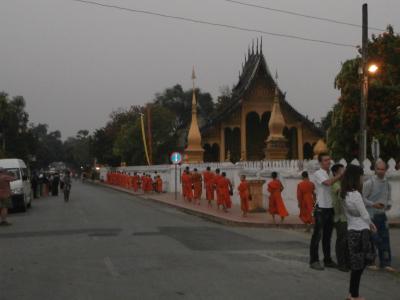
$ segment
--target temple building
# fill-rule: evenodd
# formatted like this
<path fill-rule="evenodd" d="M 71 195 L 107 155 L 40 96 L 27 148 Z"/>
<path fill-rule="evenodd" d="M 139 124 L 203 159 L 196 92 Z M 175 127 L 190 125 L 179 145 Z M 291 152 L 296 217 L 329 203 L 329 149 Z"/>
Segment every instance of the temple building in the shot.
<path fill-rule="evenodd" d="M 248 50 L 242 70 L 239 75 L 239 80 L 233 89 L 228 104 L 206 124 L 200 128 L 201 134 L 201 142 L 205 151 L 203 158 L 204 162 L 221 161 L 229 161 L 236 162 L 240 160 L 289 159 L 311 159 L 313 155 L 313 147 L 319 139 L 323 138 L 324 134 L 313 122 L 309 120 L 291 106 L 277 84 L 277 77 L 275 80 L 269 70 L 262 51 L 262 39 L 260 43 L 260 47 L 257 39 L 257 45 Z"/>

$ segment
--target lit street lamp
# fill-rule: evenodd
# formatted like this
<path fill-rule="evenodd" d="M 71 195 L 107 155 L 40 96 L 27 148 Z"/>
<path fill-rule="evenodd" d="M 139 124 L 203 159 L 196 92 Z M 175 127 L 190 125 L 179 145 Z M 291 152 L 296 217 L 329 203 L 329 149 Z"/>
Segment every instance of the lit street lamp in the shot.
<path fill-rule="evenodd" d="M 377 72 L 379 68 L 376 64 L 371 64 L 367 65 L 367 64 L 363 62 L 363 66 L 359 69 L 362 77 L 362 91 L 360 107 L 360 162 L 361 166 L 367 157 L 367 116 L 368 98 L 369 78 L 369 74 L 373 75 Z"/>

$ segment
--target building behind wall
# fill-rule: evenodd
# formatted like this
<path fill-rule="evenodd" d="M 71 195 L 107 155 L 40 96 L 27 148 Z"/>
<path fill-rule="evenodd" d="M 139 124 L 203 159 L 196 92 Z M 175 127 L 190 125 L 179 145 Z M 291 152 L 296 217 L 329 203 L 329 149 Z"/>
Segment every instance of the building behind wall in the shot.
<path fill-rule="evenodd" d="M 266 63 L 262 50 L 262 40 L 259 47 L 257 42 L 256 49 L 249 49 L 238 82 L 233 89 L 228 104 L 209 122 L 201 128 L 202 142 L 204 150 L 204 161 L 218 161 L 261 160 L 265 159 L 265 143 L 269 135 L 269 123 L 274 100 L 275 90 L 277 88 L 280 107 L 285 123 L 283 132 L 288 144 L 287 159 L 308 159 L 313 157 L 313 147 L 318 140 L 324 136 L 324 132 L 290 105 L 271 74 Z"/>

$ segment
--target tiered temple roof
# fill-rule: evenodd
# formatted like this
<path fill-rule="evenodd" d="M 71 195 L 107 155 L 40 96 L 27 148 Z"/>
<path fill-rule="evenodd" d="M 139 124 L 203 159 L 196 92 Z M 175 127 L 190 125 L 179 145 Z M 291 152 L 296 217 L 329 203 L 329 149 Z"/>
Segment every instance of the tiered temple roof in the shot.
<path fill-rule="evenodd" d="M 228 118 L 235 110 L 241 106 L 246 94 L 251 88 L 260 71 L 263 77 L 264 75 L 266 81 L 275 87 L 277 84 L 270 72 L 262 51 L 262 38 L 259 45 L 258 38 L 257 41 L 256 50 L 254 47 L 254 40 L 251 48 L 248 48 L 248 52 L 245 56 L 245 62 L 242 66 L 242 70 L 239 74 L 239 80 L 233 89 L 231 97 L 223 109 L 223 110 L 218 113 L 206 124 L 201 129 L 202 133 L 207 130 L 207 129 Z M 297 111 L 294 107 L 289 104 L 286 99 L 286 94 L 281 91 L 278 85 L 278 90 L 281 107 L 292 115 L 313 131 L 316 135 L 320 136 L 324 135 L 323 131 L 319 128 L 310 120 Z"/>

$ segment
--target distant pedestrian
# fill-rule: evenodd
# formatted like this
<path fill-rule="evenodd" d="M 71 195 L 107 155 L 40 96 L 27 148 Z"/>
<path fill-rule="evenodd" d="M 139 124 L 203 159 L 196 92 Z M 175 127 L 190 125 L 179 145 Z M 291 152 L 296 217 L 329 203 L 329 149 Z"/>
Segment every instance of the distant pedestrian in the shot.
<path fill-rule="evenodd" d="M 391 252 L 389 230 L 386 212 L 391 209 L 392 205 L 391 192 L 391 188 L 386 176 L 387 166 L 383 160 L 378 160 L 375 164 L 375 176 L 365 182 L 363 188 L 363 194 L 365 203 L 368 211 L 373 222 L 377 228 L 377 233 L 373 235 L 373 240 L 379 255 L 379 267 L 387 271 L 392 272 L 396 271 L 391 265 Z M 378 269 L 378 267 L 374 264 L 369 269 Z"/>
<path fill-rule="evenodd" d="M 349 295 L 347 299 L 364 299 L 359 296 L 359 289 L 361 276 L 367 264 L 372 262 L 375 254 L 371 240 L 371 231 L 376 233 L 376 228 L 371 219 L 365 207 L 361 193 L 362 189 L 362 180 L 363 170 L 358 166 L 349 164 L 346 168 L 341 184 L 341 190 L 340 195 L 343 200 L 344 198 L 344 208 L 348 225 L 348 236 L 349 258 L 351 272 L 349 288 Z"/>
<path fill-rule="evenodd" d="M 33 198 L 38 198 L 38 194 L 39 180 L 38 176 L 36 172 L 33 172 L 31 179 L 31 186 L 33 194 Z"/>
<path fill-rule="evenodd" d="M 246 217 L 249 210 L 249 202 L 251 199 L 249 183 L 248 182 L 245 175 L 241 175 L 241 178 L 240 176 L 241 181 L 238 187 L 239 194 L 240 198 L 242 215 L 244 217 Z"/>
<path fill-rule="evenodd" d="M 214 192 L 213 183 L 215 174 L 212 171 L 211 173 L 211 169 L 209 166 L 205 169 L 207 170 L 203 172 L 203 177 L 206 193 L 206 199 L 208 202 L 208 206 L 210 207 L 212 206 L 212 202 L 214 199 Z"/>
<path fill-rule="evenodd" d="M 220 206 L 223 206 L 221 195 L 220 191 L 218 187 L 218 183 L 221 178 L 222 177 L 220 173 L 220 169 L 217 168 L 215 171 L 215 175 L 213 179 L 213 189 L 215 190 L 217 203 L 217 209 L 220 209 Z"/>
<path fill-rule="evenodd" d="M 317 270 L 322 270 L 325 268 L 320 264 L 319 257 L 319 244 L 322 237 L 322 246 L 324 257 L 324 266 L 330 268 L 336 268 L 337 264 L 331 259 L 331 240 L 334 223 L 334 212 L 332 204 L 331 187 L 333 184 L 341 179 L 341 174 L 334 177 L 329 176 L 331 160 L 329 154 L 325 153 L 320 153 L 318 156 L 318 160 L 321 168 L 314 173 L 314 183 L 316 187 L 316 205 L 314 211 L 315 224 L 310 244 L 310 268 Z"/>
<path fill-rule="evenodd" d="M 51 192 L 52 196 L 58 196 L 58 192 L 59 188 L 60 178 L 58 173 L 55 173 L 53 176 L 51 183 Z"/>
<path fill-rule="evenodd" d="M 12 207 L 10 182 L 16 180 L 16 178 L 6 172 L 6 170 L 0 167 L 0 214 L 1 218 L 0 225 L 4 226 L 5 225 L 11 225 L 11 223 L 7 221 L 8 211 L 8 209 Z"/>
<path fill-rule="evenodd" d="M 332 199 L 332 203 L 334 210 L 334 226 L 336 230 L 336 236 L 335 251 L 339 270 L 345 272 L 349 272 L 349 255 L 348 250 L 347 227 L 347 219 L 344 212 L 343 204 L 343 200 L 340 195 L 341 187 L 340 181 L 336 181 L 331 187 Z M 342 175 L 345 170 L 343 164 L 336 164 L 331 167 L 332 176 Z"/>
<path fill-rule="evenodd" d="M 281 223 L 285 222 L 284 221 L 284 218 L 288 216 L 288 212 L 283 201 L 281 193 L 282 192 L 284 188 L 281 182 L 278 178 L 278 173 L 276 172 L 272 172 L 271 175 L 272 179 L 268 184 L 268 192 L 270 193 L 269 202 L 269 207 L 268 211 L 271 215 L 273 219 L 273 223 L 276 224 L 275 215 L 279 215 L 281 219 Z"/>
<path fill-rule="evenodd" d="M 158 193 L 162 193 L 163 189 L 163 182 L 160 175 L 157 175 L 155 180 L 156 184 L 156 192 Z"/>
<path fill-rule="evenodd" d="M 303 180 L 298 184 L 297 189 L 297 194 L 298 204 L 300 212 L 299 217 L 306 225 L 306 232 L 309 232 L 314 221 L 312 214 L 314 208 L 315 202 L 315 187 L 314 183 L 309 180 L 309 176 L 307 170 L 301 173 Z"/>
<path fill-rule="evenodd" d="M 192 201 L 193 197 L 192 181 L 190 172 L 189 168 L 186 168 L 183 173 L 181 177 L 182 185 L 182 191 L 184 200 L 190 202 Z"/>
<path fill-rule="evenodd" d="M 228 212 L 227 208 L 228 209 L 231 208 L 232 204 L 230 196 L 234 193 L 233 192 L 231 181 L 227 178 L 226 177 L 226 173 L 222 171 L 222 175 L 218 178 L 217 185 L 217 190 L 219 194 L 220 198 L 220 202 L 223 207 L 224 212 Z"/>
<path fill-rule="evenodd" d="M 199 205 L 201 204 L 202 186 L 202 177 L 200 173 L 198 171 L 195 167 L 191 175 L 192 181 L 193 192 L 193 196 L 194 204 L 198 204 Z"/>

